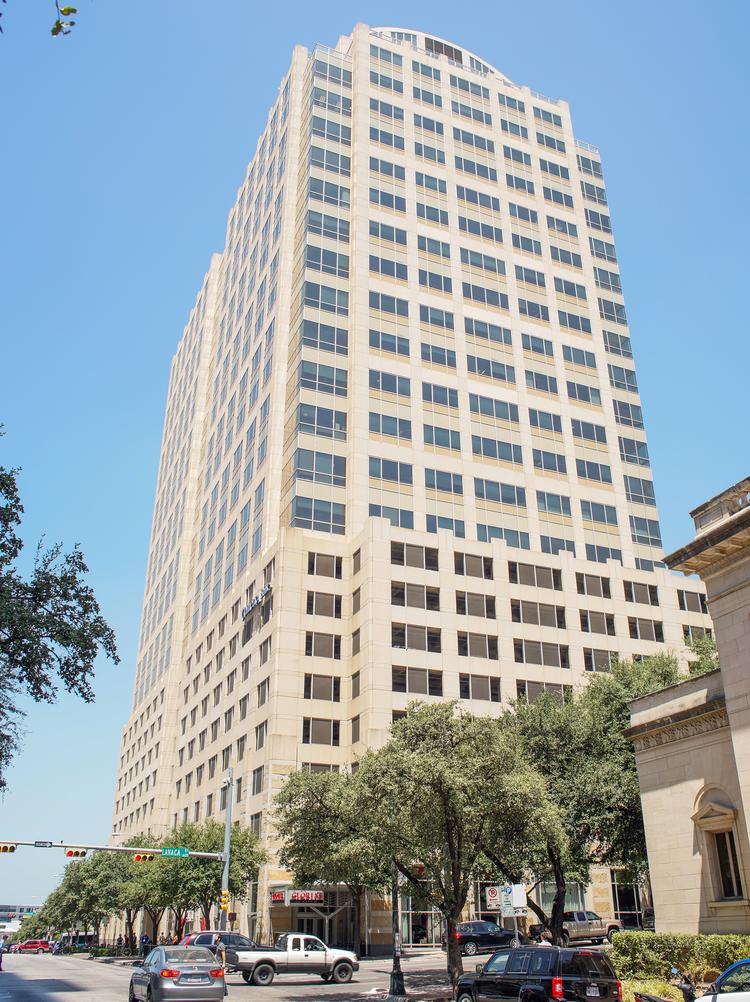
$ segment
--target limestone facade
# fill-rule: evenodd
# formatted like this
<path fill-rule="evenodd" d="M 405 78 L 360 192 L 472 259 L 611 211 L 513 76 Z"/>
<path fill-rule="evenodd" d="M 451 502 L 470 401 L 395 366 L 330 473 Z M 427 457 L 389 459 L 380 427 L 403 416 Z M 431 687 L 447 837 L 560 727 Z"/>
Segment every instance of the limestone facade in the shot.
<path fill-rule="evenodd" d="M 685 659 L 685 641 L 711 628 L 701 584 L 682 585 L 664 566 L 650 463 L 599 151 L 575 138 L 569 105 L 515 84 L 480 57 L 421 32 L 359 25 L 333 47 L 296 48 L 229 216 L 224 250 L 214 258 L 174 357 L 167 402 L 131 714 L 124 728 L 114 799 L 113 830 L 119 839 L 225 814 L 224 775 L 234 769 L 234 818 L 254 828 L 272 848 L 272 800 L 290 770 L 352 768 L 365 748 L 385 742 L 391 722 L 414 699 L 457 699 L 475 712 L 496 713 L 511 700 L 583 684 L 615 655 L 630 658 L 670 649 Z M 269 865 L 241 922 L 307 922 L 299 908 L 282 914 L 270 896 L 290 879 Z"/>
<path fill-rule="evenodd" d="M 694 541 L 666 558 L 667 565 L 688 574 L 698 574 L 706 586 L 721 668 L 632 702 L 631 733 L 635 746 L 642 796 L 657 931 L 683 932 L 750 932 L 750 842 L 748 838 L 750 802 L 750 746 L 748 742 L 750 675 L 750 477 L 692 511 L 697 531 Z"/>

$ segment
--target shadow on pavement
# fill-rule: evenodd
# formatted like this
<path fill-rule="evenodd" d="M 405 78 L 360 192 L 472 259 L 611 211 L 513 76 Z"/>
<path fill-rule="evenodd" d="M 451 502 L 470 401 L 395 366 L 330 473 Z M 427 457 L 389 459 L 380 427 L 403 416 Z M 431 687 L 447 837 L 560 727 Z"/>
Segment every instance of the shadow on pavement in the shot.
<path fill-rule="evenodd" d="M 307 989 L 305 997 L 313 998 L 308 992 L 317 985 L 321 988 L 320 999 L 330 996 L 332 1002 L 360 1002 L 368 996 L 375 1000 L 384 998 L 388 992 L 391 963 L 388 959 L 383 966 L 369 966 L 369 973 L 375 973 L 379 976 L 378 983 L 374 985 L 370 982 L 364 984 L 356 979 L 347 985 L 322 984 L 318 978 L 281 976 L 274 980 L 273 987 L 285 993 L 281 998 L 293 1000 L 300 997 L 295 995 L 295 989 Z M 407 972 L 405 974 L 405 985 L 408 994 L 420 998 L 443 997 L 448 997 L 449 985 L 447 974 L 437 973 L 433 971 L 419 972 Z M 243 990 L 259 991 L 251 985 L 247 985 L 237 974 L 230 974 L 227 981 L 231 996 L 240 995 Z M 281 997 L 276 993 L 276 1000 Z"/>
<path fill-rule="evenodd" d="M 7 991 L 11 991 L 14 1000 L 26 997 L 33 998 L 45 997 L 53 993 L 76 992 L 86 992 L 91 991 L 92 987 L 75 983 L 62 978 L 23 978 L 13 972 L 4 964 L 0 977 L 0 997 Z"/>

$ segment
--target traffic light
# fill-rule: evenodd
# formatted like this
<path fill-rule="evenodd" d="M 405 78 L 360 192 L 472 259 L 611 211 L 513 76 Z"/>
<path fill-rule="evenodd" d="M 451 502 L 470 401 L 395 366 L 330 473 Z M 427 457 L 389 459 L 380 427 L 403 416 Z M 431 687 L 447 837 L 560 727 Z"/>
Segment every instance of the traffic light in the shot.
<path fill-rule="evenodd" d="M 155 858 L 153 853 L 136 853 L 132 855 L 135 862 L 150 862 Z"/>
<path fill-rule="evenodd" d="M 17 847 L 16 844 L 0 843 L 0 853 L 15 853 Z"/>
<path fill-rule="evenodd" d="M 219 906 L 221 911 L 227 911 L 229 906 L 229 892 L 227 888 L 223 888 L 220 893 Z"/>
<path fill-rule="evenodd" d="M 85 857 L 88 850 L 84 848 L 68 848 L 65 853 L 66 857 L 71 858 L 76 858 Z"/>

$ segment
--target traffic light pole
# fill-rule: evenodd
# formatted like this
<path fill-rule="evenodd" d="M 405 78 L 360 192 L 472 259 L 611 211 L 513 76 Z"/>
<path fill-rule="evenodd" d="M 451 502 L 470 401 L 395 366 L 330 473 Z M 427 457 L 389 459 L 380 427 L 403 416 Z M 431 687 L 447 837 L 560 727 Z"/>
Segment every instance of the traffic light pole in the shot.
<path fill-rule="evenodd" d="M 224 846 L 223 858 L 224 862 L 222 877 L 222 891 L 228 890 L 229 884 L 230 851 L 231 843 L 232 808 L 233 788 L 233 771 L 231 767 L 227 770 L 225 782 L 227 790 L 225 821 Z M 219 920 L 219 930 L 224 931 L 227 927 L 227 910 L 222 901 Z"/>
<path fill-rule="evenodd" d="M 163 852 L 162 848 L 121 846 L 56 842 L 45 840 L 27 841 L 11 839 L 6 839 L 1 841 L 8 845 L 19 846 L 28 846 L 38 848 L 69 849 L 76 849 L 115 852 L 123 852 L 133 854 L 152 854 L 156 856 L 171 855 Z M 215 860 L 224 860 L 226 854 L 199 851 L 187 850 L 186 856 Z M 231 805 L 231 791 L 228 795 L 228 805 Z"/>

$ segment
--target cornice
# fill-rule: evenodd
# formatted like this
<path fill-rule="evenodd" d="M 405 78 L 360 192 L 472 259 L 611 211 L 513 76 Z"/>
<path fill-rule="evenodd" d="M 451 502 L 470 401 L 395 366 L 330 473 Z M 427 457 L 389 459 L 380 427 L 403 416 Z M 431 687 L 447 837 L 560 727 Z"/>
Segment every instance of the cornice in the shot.
<path fill-rule="evenodd" d="M 678 713 L 666 715 L 654 721 L 630 728 L 625 733 L 633 744 L 635 751 L 639 752 L 728 727 L 729 723 L 724 697 L 721 696 L 694 708 Z"/>

